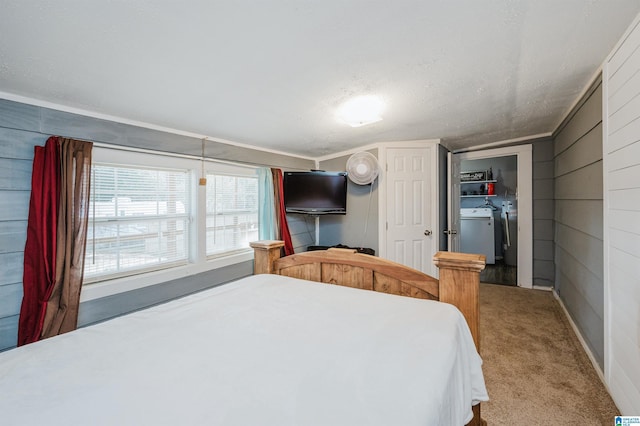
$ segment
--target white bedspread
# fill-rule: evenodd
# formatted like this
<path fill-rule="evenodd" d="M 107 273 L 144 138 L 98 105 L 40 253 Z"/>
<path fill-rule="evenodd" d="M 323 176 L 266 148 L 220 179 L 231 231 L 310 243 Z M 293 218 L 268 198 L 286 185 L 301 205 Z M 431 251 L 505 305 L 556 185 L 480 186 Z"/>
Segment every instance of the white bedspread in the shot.
<path fill-rule="evenodd" d="M 309 282 L 272 275 L 259 275 L 30 345 L 0 353 L 0 423 L 4 425 L 342 425 L 463 425 L 471 419 L 471 405 L 488 399 L 481 368 L 481 361 L 463 317 L 457 309 L 447 304 Z"/>

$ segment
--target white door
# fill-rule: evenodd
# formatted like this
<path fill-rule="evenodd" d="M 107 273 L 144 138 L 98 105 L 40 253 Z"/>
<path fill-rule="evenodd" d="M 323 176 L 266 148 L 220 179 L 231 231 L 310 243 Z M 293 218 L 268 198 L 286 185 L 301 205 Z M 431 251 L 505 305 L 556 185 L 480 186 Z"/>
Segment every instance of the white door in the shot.
<path fill-rule="evenodd" d="M 433 276 L 437 275 L 432 259 L 437 249 L 437 236 L 433 233 L 437 231 L 435 208 L 437 204 L 437 196 L 434 185 L 436 177 L 434 163 L 435 149 L 431 147 L 419 148 L 388 148 L 386 152 L 387 166 L 386 174 L 387 214 L 386 245 L 386 257 L 391 260 L 409 266 Z"/>
<path fill-rule="evenodd" d="M 453 154 L 449 151 L 447 165 L 449 183 L 447 193 L 448 214 L 447 221 L 447 230 L 445 230 L 448 240 L 448 251 L 453 252 L 460 252 L 460 160 L 459 155 Z"/>

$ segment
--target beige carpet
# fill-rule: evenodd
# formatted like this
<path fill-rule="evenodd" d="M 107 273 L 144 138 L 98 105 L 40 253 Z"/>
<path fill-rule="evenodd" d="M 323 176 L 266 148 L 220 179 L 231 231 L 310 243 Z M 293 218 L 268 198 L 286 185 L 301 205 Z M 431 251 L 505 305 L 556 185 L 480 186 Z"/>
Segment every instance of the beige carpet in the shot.
<path fill-rule="evenodd" d="M 481 354 L 484 360 L 483 369 L 488 390 L 491 401 L 482 404 L 482 416 L 490 425 L 614 425 L 614 415 L 620 414 L 596 373 L 558 303 L 550 292 L 482 283 L 480 293 L 481 339 Z"/>

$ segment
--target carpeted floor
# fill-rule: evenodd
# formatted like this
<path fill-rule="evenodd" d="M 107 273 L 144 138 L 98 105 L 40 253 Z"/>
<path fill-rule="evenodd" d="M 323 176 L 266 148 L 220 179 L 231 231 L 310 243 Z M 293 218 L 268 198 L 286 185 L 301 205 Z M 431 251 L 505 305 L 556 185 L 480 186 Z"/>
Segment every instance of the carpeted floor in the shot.
<path fill-rule="evenodd" d="M 551 292 L 490 284 L 481 284 L 480 294 L 481 340 L 481 354 L 484 360 L 483 369 L 491 401 L 482 404 L 482 416 L 490 425 L 613 425 L 618 411 L 574 333 L 561 308 Z"/>

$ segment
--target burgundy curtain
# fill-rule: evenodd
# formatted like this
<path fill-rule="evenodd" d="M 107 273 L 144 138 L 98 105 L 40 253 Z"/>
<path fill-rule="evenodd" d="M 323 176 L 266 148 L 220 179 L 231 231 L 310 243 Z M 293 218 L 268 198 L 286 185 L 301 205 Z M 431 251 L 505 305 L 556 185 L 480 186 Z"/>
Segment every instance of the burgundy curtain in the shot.
<path fill-rule="evenodd" d="M 60 153 L 61 187 L 59 207 L 57 221 L 57 248 L 55 281 L 48 296 L 42 330 L 41 338 L 46 338 L 77 329 L 78 309 L 84 270 L 84 262 L 88 222 L 92 143 L 69 139 L 59 138 Z"/>
<path fill-rule="evenodd" d="M 84 258 L 88 217 L 89 187 L 92 143 L 50 136 L 44 147 L 35 147 L 32 180 L 32 188 L 24 258 L 23 295 L 18 332 L 18 346 L 72 330 L 76 328 L 80 291 L 83 276 Z"/>
<path fill-rule="evenodd" d="M 279 172 L 280 170 L 276 168 L 270 168 L 273 191 L 274 225 L 275 234 L 275 238 L 279 240 L 283 240 L 283 236 L 281 230 L 281 219 L 280 186 L 278 178 Z M 285 250 L 283 247 L 283 252 Z"/>
<path fill-rule="evenodd" d="M 276 211 L 276 216 L 278 224 L 277 228 L 278 228 L 280 239 L 284 241 L 284 251 L 286 256 L 294 254 L 294 250 L 288 225 L 284 203 L 283 182 L 283 175 L 281 169 L 271 169 L 273 174 L 274 196 Z"/>
<path fill-rule="evenodd" d="M 58 143 L 56 137 L 50 137 L 44 147 L 36 146 L 34 153 L 31 194 L 27 230 L 27 236 L 24 255 L 23 290 L 23 297 L 19 319 L 18 336 L 18 346 L 37 341 L 40 337 L 46 309 L 46 305 L 52 290 L 55 278 L 57 223 L 60 188 L 60 175 Z"/>

